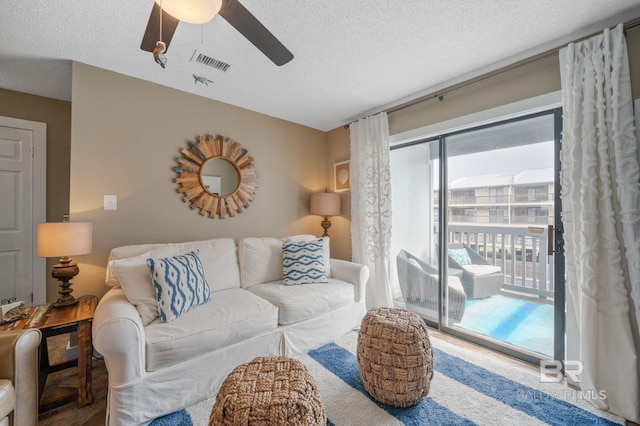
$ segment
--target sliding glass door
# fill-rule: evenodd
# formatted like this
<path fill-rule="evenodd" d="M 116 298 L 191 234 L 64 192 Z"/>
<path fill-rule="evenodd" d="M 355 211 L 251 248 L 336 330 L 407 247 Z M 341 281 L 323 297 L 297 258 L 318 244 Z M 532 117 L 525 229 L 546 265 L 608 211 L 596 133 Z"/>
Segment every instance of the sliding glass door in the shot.
<path fill-rule="evenodd" d="M 393 191 L 393 221 L 392 253 L 396 261 L 392 274 L 397 304 L 421 315 L 428 323 L 446 331 L 531 361 L 554 357 L 554 347 L 563 340 L 554 336 L 564 333 L 562 321 L 556 325 L 556 311 L 564 313 L 564 299 L 556 301 L 556 286 L 564 284 L 555 282 L 553 241 L 556 218 L 554 199 L 557 191 L 555 154 L 559 146 L 557 113 L 550 111 L 508 121 L 474 128 L 392 148 L 391 167 Z"/>

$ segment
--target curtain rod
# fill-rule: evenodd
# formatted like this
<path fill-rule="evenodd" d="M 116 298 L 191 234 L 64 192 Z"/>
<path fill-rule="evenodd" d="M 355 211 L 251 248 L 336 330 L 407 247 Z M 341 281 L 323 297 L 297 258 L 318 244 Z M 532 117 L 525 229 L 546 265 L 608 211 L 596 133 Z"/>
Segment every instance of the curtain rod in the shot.
<path fill-rule="evenodd" d="M 558 53 L 558 52 L 567 45 L 562 45 L 506 66 L 471 79 L 448 87 L 442 90 L 428 94 L 387 109 L 382 111 L 388 114 L 394 113 L 416 105 L 425 102 L 435 99 L 442 101 L 446 95 L 488 80 L 493 78 L 549 58 Z M 636 18 L 624 26 L 625 37 L 628 30 L 640 26 L 640 18 Z M 577 39 L 571 43 L 574 43 L 582 41 L 600 33 L 599 32 Z M 348 129 L 350 124 L 345 124 L 343 128 Z"/>

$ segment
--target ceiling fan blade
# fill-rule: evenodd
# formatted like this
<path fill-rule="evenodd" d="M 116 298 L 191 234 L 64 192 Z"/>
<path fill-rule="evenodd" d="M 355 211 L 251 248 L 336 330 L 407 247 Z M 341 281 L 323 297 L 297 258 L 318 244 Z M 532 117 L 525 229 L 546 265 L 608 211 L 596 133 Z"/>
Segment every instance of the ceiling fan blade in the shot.
<path fill-rule="evenodd" d="M 167 51 L 178 24 L 180 21 L 161 9 L 155 1 L 153 6 L 145 32 L 141 43 L 140 48 L 145 51 L 152 52 L 156 46 L 156 42 L 160 40 L 160 12 L 162 12 L 162 41 L 166 44 Z"/>
<path fill-rule="evenodd" d="M 258 20 L 237 0 L 223 0 L 221 10 L 217 13 L 222 17 L 246 38 L 273 62 L 279 66 L 286 64 L 294 58 L 293 54 Z"/>

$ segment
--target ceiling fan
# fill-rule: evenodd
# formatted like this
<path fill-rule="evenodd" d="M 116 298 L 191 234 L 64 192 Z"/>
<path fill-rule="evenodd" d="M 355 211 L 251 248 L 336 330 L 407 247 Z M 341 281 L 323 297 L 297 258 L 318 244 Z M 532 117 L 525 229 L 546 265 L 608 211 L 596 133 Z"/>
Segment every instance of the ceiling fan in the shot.
<path fill-rule="evenodd" d="M 280 67 L 293 59 L 293 54 L 256 18 L 237 0 L 206 0 L 199 3 L 222 3 L 217 13 L 221 16 L 273 62 Z M 145 51 L 152 52 L 156 49 L 158 40 L 164 42 L 166 52 L 180 20 L 168 13 L 174 11 L 169 7 L 172 0 L 164 0 L 165 4 L 162 9 L 159 4 L 160 0 L 155 0 L 140 48 Z M 214 13 L 206 20 L 186 20 L 190 18 L 183 18 L 184 22 L 203 23 L 215 16 L 215 10 L 210 10 Z M 174 12 L 174 16 L 179 14 Z M 162 12 L 162 18 L 159 17 Z"/>

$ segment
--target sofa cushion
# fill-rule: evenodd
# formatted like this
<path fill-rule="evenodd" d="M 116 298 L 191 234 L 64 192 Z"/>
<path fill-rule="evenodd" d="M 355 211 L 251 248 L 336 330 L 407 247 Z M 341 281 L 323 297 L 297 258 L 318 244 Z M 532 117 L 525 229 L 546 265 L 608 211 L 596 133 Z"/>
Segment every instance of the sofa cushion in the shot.
<path fill-rule="evenodd" d="M 311 284 L 296 286 L 284 286 L 282 280 L 252 286 L 249 291 L 278 307 L 278 321 L 280 325 L 293 324 L 331 311 L 354 303 L 354 286 L 341 280 L 329 278 L 327 284 Z"/>
<path fill-rule="evenodd" d="M 108 267 L 122 289 L 129 302 L 135 306 L 144 326 L 148 324 L 159 316 L 156 299 L 152 281 L 146 261 L 149 256 L 172 256 L 170 246 L 166 245 L 160 248 L 131 258 L 119 259 L 110 261 Z"/>
<path fill-rule="evenodd" d="M 136 306 L 144 325 L 148 324 L 159 316 L 157 306 L 156 297 L 146 261 L 149 257 L 166 257 L 184 253 L 194 250 L 198 250 L 206 279 L 212 292 L 232 288 L 239 288 L 240 284 L 235 244 L 234 239 L 221 238 L 208 240 L 160 245 L 150 251 L 143 251 L 134 257 L 124 258 L 117 258 L 117 255 L 124 253 L 131 254 L 136 252 L 135 246 L 129 246 L 113 249 L 108 268 L 116 283 L 121 286 L 129 301 Z M 140 245 L 140 250 L 156 246 L 154 245 Z"/>
<path fill-rule="evenodd" d="M 163 322 L 173 321 L 192 309 L 209 301 L 211 297 L 209 285 L 205 277 L 202 264 L 197 250 L 184 254 L 161 258 L 150 258 L 146 260 L 152 279 L 160 318 Z"/>
<path fill-rule="evenodd" d="M 175 254 L 188 252 L 194 250 L 199 250 L 199 255 L 204 269 L 205 275 L 210 286 L 212 292 L 233 288 L 240 288 L 240 274 L 238 264 L 236 245 L 234 240 L 229 238 L 217 238 L 208 240 L 169 244 Z"/>
<path fill-rule="evenodd" d="M 151 252 L 167 245 L 168 244 L 141 244 L 137 245 L 130 245 L 113 248 L 110 253 L 106 264 L 109 265 L 112 260 L 118 260 L 136 257 L 145 254 L 151 253 Z M 109 286 L 119 286 L 120 284 L 118 279 L 109 266 L 106 269 L 105 283 Z"/>
<path fill-rule="evenodd" d="M 314 235 L 308 234 L 299 235 L 281 238 L 267 237 L 252 237 L 240 239 L 238 243 L 238 258 L 240 270 L 240 279 L 242 287 L 246 289 L 254 285 L 283 279 L 282 258 L 282 245 L 286 242 L 291 242 L 308 241 L 318 239 Z M 323 237 L 323 249 L 325 264 L 325 272 L 327 277 L 331 277 L 330 262 L 329 237 Z"/>
<path fill-rule="evenodd" d="M 172 322 L 164 323 L 157 319 L 145 327 L 147 371 L 153 371 L 173 365 L 195 357 L 273 330 L 277 327 L 278 309 L 272 304 L 243 289 L 229 289 L 213 293 L 211 301 L 194 309 Z M 202 368 L 216 368 L 211 365 Z"/>
<path fill-rule="evenodd" d="M 285 285 L 294 285 L 316 283 L 326 283 L 327 279 L 324 262 L 323 249 L 323 241 L 321 239 L 312 241 L 296 242 L 285 242 L 282 247 L 283 259 L 283 279 Z"/>

